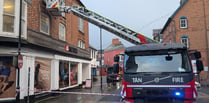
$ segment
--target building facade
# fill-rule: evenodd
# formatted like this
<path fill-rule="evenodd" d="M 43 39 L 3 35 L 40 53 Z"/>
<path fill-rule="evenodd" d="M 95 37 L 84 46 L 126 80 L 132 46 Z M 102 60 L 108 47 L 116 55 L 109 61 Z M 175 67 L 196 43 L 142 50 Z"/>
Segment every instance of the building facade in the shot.
<path fill-rule="evenodd" d="M 120 56 L 119 54 L 124 54 L 125 48 L 125 46 L 118 40 L 120 39 L 115 39 L 117 38 L 113 39 L 112 40 L 112 44 L 108 46 L 108 47 L 104 49 L 104 65 L 108 66 L 106 67 L 113 66 L 114 62 L 114 56 L 119 55 Z M 122 57 L 121 59 L 122 55 L 120 58 L 120 60 L 121 58 L 120 63 L 122 63 L 123 59 Z"/>
<path fill-rule="evenodd" d="M 96 69 L 98 65 L 97 62 L 97 56 L 96 58 L 97 54 L 97 48 L 96 50 L 93 46 L 89 46 L 89 50 L 91 59 L 91 66 L 92 72 L 93 74 L 91 75 L 95 75 L 93 76 L 97 75 L 97 73 L 98 69 Z"/>
<path fill-rule="evenodd" d="M 63 90 L 81 85 L 83 81 L 87 79 L 91 79 L 91 60 L 89 50 L 89 41 L 88 26 L 88 22 L 76 16 L 71 13 L 68 14 L 62 13 L 62 16 L 52 16 L 46 9 L 46 4 L 45 0 L 33 0 L 29 3 L 27 3 L 23 0 L 22 1 L 22 16 L 21 21 L 22 25 L 21 32 L 21 53 L 23 56 L 23 65 L 20 69 L 20 76 L 19 80 L 20 88 L 20 98 L 23 102 L 28 92 L 28 85 L 29 83 L 30 95 L 31 96 L 41 95 L 44 92 L 39 90 L 49 91 L 54 90 Z M 5 86 L 8 88 L 1 90 L 2 94 L 0 96 L 0 101 L 11 100 L 15 100 L 16 96 L 16 85 L 18 81 L 16 80 L 18 75 L 17 70 L 14 64 L 17 55 L 18 47 L 19 25 L 20 20 L 19 16 L 20 10 L 20 0 L 1 0 L 0 3 L 1 7 L 0 8 L 0 49 L 0 69 L 9 68 L 10 73 L 7 74 L 8 80 L 4 83 L 0 83 L 1 86 Z M 84 6 L 80 0 L 60 0 L 60 4 L 69 6 L 74 5 Z M 30 74 L 28 77 L 28 73 Z"/>
<path fill-rule="evenodd" d="M 194 51 L 197 50 L 201 52 L 202 56 L 201 60 L 203 61 L 204 67 L 204 71 L 208 72 L 209 60 L 209 52 L 208 48 L 209 40 L 208 42 L 209 36 L 208 38 L 209 30 L 209 4 L 208 0 L 182 0 L 180 1 L 180 5 L 177 9 L 171 16 L 167 21 L 163 28 L 161 32 L 162 35 L 163 33 L 163 42 L 168 43 L 170 42 L 181 43 L 185 44 L 190 51 Z M 205 78 L 208 78 L 208 74 L 206 73 L 207 74 Z"/>

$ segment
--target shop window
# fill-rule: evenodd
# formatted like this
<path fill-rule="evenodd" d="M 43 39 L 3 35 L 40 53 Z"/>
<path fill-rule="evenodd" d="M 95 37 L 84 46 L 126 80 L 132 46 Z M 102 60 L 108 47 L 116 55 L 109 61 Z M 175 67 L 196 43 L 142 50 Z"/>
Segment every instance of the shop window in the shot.
<path fill-rule="evenodd" d="M 69 62 L 65 61 L 60 61 L 59 64 L 59 88 L 63 88 L 69 86 Z"/>
<path fill-rule="evenodd" d="M 44 33 L 49 34 L 50 25 L 49 24 L 49 18 L 46 14 L 42 13 L 41 14 L 40 27 L 40 31 Z"/>
<path fill-rule="evenodd" d="M 81 18 L 80 17 L 78 23 L 79 21 L 79 31 L 83 33 L 84 33 L 84 28 L 83 19 Z"/>
<path fill-rule="evenodd" d="M 74 85 L 78 84 L 78 63 L 74 62 L 70 62 L 70 84 L 71 86 Z"/>
<path fill-rule="evenodd" d="M 65 41 L 65 27 L 61 22 L 59 25 L 59 39 Z"/>
<path fill-rule="evenodd" d="M 183 43 L 188 49 L 189 47 L 189 40 L 187 35 L 183 35 L 182 37 L 181 35 L 181 43 Z"/>
<path fill-rule="evenodd" d="M 34 88 L 38 89 L 39 90 L 45 89 L 43 90 L 45 90 L 50 88 L 51 86 L 51 60 L 42 58 L 36 58 L 35 60 L 35 64 L 34 68 L 35 66 L 34 79 L 35 79 L 34 82 Z M 42 91 L 38 91 L 36 92 L 40 92 Z"/>
<path fill-rule="evenodd" d="M 14 97 L 15 99 L 16 93 L 16 78 L 17 80 L 16 75 L 16 69 L 13 64 L 13 62 L 15 59 L 14 57 L 10 56 L 0 56 L 0 76 L 1 82 L 0 80 L 1 92 L 1 99 L 5 98 L 9 98 Z"/>
<path fill-rule="evenodd" d="M 181 17 L 180 18 L 180 28 L 187 28 L 187 17 L 183 16 Z"/>

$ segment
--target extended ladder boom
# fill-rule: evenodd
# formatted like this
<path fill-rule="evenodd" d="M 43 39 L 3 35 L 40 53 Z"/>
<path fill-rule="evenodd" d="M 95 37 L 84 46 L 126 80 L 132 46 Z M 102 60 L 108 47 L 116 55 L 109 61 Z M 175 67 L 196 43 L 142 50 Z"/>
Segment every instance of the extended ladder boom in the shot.
<path fill-rule="evenodd" d="M 153 40 L 138 33 L 130 29 L 112 21 L 98 14 L 87 9 L 86 8 L 74 5 L 70 6 L 58 6 L 58 8 L 55 4 L 57 2 L 54 2 L 54 5 L 53 4 L 52 1 L 48 0 L 47 2 L 46 0 L 47 8 L 48 10 L 57 9 L 58 9 L 59 12 L 63 12 L 68 13 L 72 12 L 73 14 L 78 16 L 86 20 L 91 23 L 96 25 L 118 36 L 134 44 L 144 44 L 151 43 L 155 43 L 157 42 Z M 53 0 L 55 1 L 56 1 L 57 0 Z M 52 7 L 53 5 L 54 7 Z"/>

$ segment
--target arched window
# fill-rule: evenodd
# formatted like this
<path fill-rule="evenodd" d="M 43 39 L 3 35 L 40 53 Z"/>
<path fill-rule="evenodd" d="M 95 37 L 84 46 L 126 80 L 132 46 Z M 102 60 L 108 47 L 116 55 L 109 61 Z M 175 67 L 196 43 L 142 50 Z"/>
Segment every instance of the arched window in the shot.
<path fill-rule="evenodd" d="M 180 28 L 187 28 L 188 24 L 187 26 L 187 17 L 183 16 L 181 17 L 180 18 Z"/>
<path fill-rule="evenodd" d="M 187 35 L 183 35 L 182 37 L 181 35 L 181 43 L 184 44 L 188 49 L 189 47 L 189 40 Z"/>

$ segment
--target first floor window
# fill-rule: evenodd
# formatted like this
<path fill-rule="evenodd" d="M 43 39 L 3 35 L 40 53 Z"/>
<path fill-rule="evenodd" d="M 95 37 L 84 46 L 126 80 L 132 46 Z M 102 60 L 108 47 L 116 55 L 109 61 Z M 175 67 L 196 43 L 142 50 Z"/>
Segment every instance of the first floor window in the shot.
<path fill-rule="evenodd" d="M 50 28 L 49 23 L 49 17 L 45 14 L 41 13 L 40 27 L 40 31 L 44 33 L 49 34 L 49 26 Z"/>
<path fill-rule="evenodd" d="M 3 9 L 3 32 L 12 32 L 13 34 L 14 30 L 14 25 L 15 11 L 14 13 L 15 9 L 14 10 L 15 6 L 15 0 L 4 0 Z"/>
<path fill-rule="evenodd" d="M 85 42 L 81 40 L 78 40 L 78 47 L 83 48 L 81 49 L 85 49 Z"/>
<path fill-rule="evenodd" d="M 61 22 L 59 25 L 59 39 L 65 41 L 65 27 Z"/>

